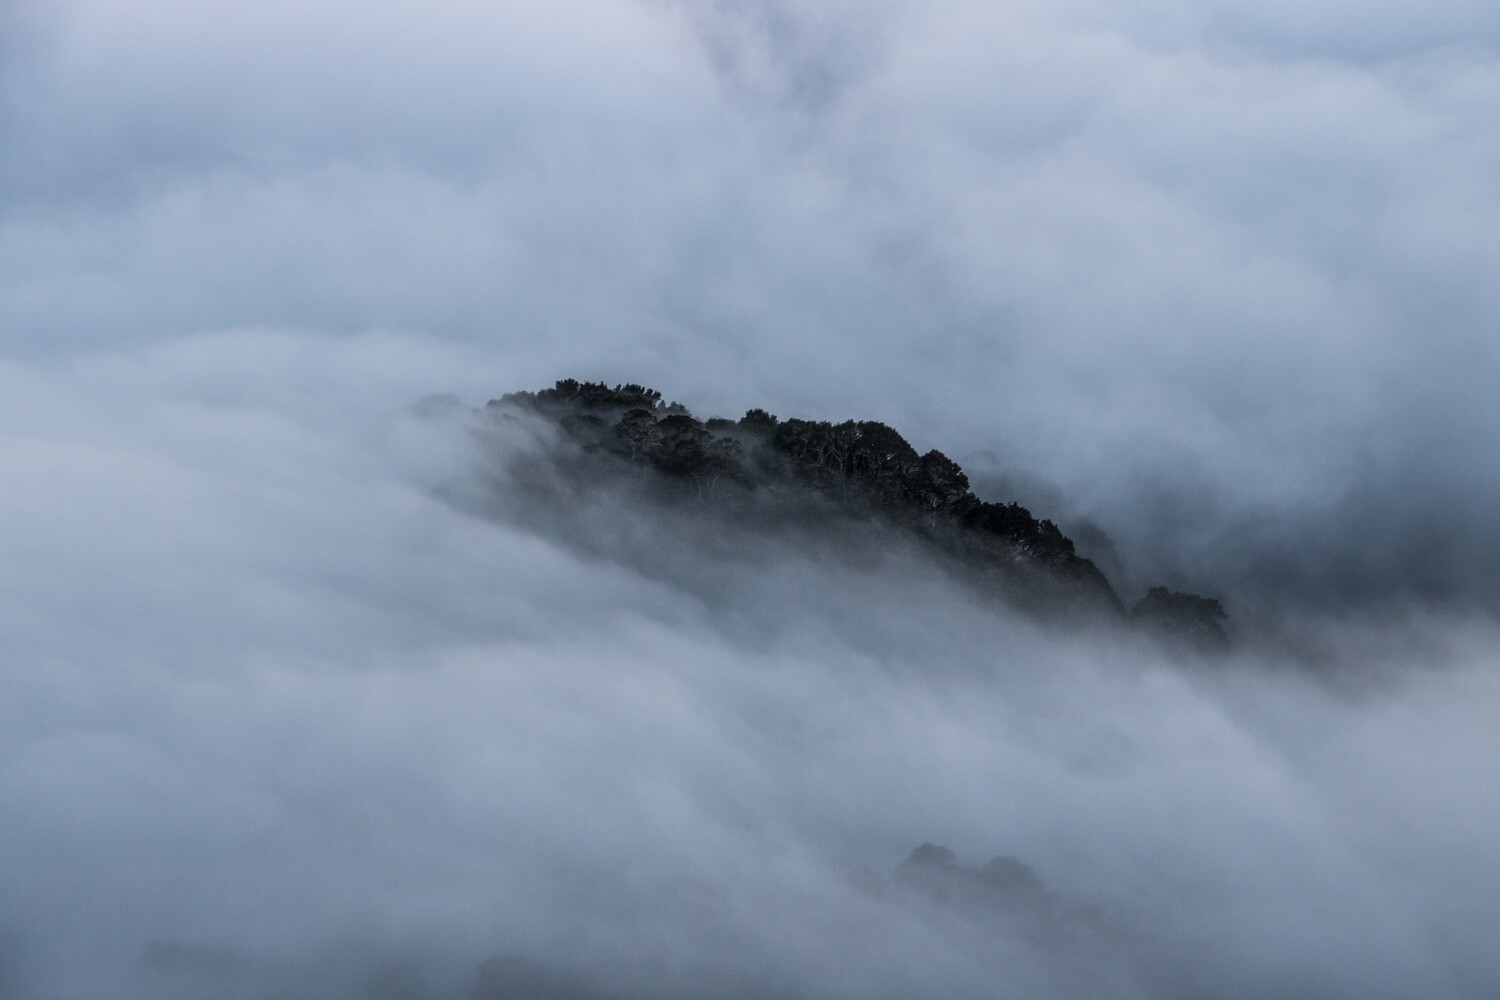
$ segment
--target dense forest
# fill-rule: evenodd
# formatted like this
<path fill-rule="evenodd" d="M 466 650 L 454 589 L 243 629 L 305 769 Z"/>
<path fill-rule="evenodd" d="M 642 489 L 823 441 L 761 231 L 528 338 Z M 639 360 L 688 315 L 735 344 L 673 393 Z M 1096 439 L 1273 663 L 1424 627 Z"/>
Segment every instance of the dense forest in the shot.
<path fill-rule="evenodd" d="M 696 417 L 680 404 L 665 402 L 660 391 L 636 384 L 607 384 L 566 379 L 538 392 L 513 392 L 490 402 L 484 411 L 496 420 L 518 412 L 536 415 L 558 428 L 557 448 L 548 458 L 552 471 L 580 483 L 644 477 L 658 502 L 720 511 L 740 521 L 790 519 L 826 525 L 849 520 L 880 522 L 919 540 L 954 570 L 992 591 L 1012 607 L 1050 617 L 1118 619 L 1207 651 L 1227 646 L 1226 612 L 1218 600 L 1156 586 L 1128 608 L 1104 574 L 1055 523 L 1014 502 L 986 501 L 976 495 L 960 465 L 936 449 L 920 455 L 901 434 L 881 422 L 850 420 L 839 423 L 780 417 L 756 408 L 737 420 Z"/>

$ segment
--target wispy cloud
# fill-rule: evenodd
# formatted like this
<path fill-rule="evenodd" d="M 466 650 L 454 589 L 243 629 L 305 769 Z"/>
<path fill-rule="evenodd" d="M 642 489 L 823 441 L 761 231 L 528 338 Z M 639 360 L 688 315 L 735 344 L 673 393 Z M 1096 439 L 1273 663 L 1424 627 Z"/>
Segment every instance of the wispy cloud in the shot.
<path fill-rule="evenodd" d="M 482 959 L 507 952 L 627 994 L 725 985 L 828 996 L 979 995 L 1001 981 L 1028 995 L 1490 995 L 1494 986 L 1493 800 L 1494 611 L 1500 604 L 1496 443 L 1496 18 L 1481 4 L 940 3 L 936 5 L 623 2 L 255 5 L 73 1 L 0 12 L 0 547 L 0 687 L 0 995 L 192 992 L 213 975 L 254 996 L 280 982 L 321 997 L 395 982 L 410 995 L 464 996 Z M 436 488 L 479 462 L 462 429 L 398 415 L 426 392 L 455 392 L 470 402 L 566 376 L 648 381 L 703 412 L 875 418 L 1106 533 L 1130 573 L 1227 596 L 1242 620 L 1280 620 L 1282 657 L 1252 643 L 1215 674 L 1168 665 L 1147 649 L 1052 637 L 983 608 L 908 555 L 861 569 L 790 550 L 690 565 L 662 523 L 585 511 L 571 537 L 454 510 Z M 1060 899 L 1097 907 L 1126 937 L 1061 970 L 1046 947 L 914 910 L 882 881 L 922 841 L 945 843 L 969 866 L 1018 855 Z M 1291 663 L 1337 663 L 1330 681 Z"/>

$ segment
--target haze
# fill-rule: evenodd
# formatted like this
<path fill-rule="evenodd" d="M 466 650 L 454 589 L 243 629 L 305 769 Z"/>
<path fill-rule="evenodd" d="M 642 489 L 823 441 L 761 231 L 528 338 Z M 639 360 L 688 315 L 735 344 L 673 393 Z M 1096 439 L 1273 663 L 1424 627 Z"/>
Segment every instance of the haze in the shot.
<path fill-rule="evenodd" d="M 1489 997 L 1500 989 L 1496 767 L 1500 319 L 1499 12 L 1484 3 L 869 2 L 218 3 L 59 0 L 0 11 L 0 997 L 522 997 Z M 896 539 L 863 553 L 744 538 L 709 547 L 658 514 L 598 498 L 545 530 L 525 513 L 505 461 L 545 440 L 477 436 L 468 410 L 412 405 L 441 392 L 471 404 L 566 377 L 647 382 L 705 415 L 877 419 L 962 461 L 986 496 L 1021 500 L 1081 538 L 1108 538 L 1112 579 L 1130 597 L 1155 581 L 1223 598 L 1233 617 L 1235 651 L 1204 662 L 1135 638 L 1046 629 L 986 602 Z M 917 880 L 901 864 L 923 843 L 955 852 L 942 877 L 973 885 L 994 855 L 1029 865 L 1046 895 L 994 905 Z"/>

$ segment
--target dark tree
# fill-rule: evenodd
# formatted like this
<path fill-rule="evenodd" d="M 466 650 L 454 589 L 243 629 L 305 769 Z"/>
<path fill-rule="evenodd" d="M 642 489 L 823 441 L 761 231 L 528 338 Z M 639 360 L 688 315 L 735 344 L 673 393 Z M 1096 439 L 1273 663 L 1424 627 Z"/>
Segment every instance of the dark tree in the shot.
<path fill-rule="evenodd" d="M 1225 648 L 1228 644 L 1228 637 L 1224 626 L 1228 616 L 1219 600 L 1173 591 L 1165 587 L 1151 587 L 1131 612 L 1132 619 L 1141 626 L 1182 638 L 1202 648 L 1212 650 Z"/>

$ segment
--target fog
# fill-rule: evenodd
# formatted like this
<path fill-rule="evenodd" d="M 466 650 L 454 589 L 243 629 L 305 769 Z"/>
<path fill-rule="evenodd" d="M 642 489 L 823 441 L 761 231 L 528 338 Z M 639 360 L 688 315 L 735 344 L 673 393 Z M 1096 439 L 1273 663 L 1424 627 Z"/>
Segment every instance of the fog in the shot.
<path fill-rule="evenodd" d="M 1497 17 L 1480 3 L 1303 4 L 698 2 L 201 4 L 70 0 L 0 9 L 0 998 L 164 997 L 1487 997 L 1500 987 L 1495 712 L 1500 706 L 1496 445 Z M 1235 646 L 1206 660 L 1110 628 L 1059 631 L 1015 615 L 937 566 L 910 540 L 869 530 L 821 540 L 670 516 L 607 490 L 541 511 L 506 470 L 548 441 L 545 427 L 483 427 L 468 410 L 414 403 L 447 392 L 469 405 L 568 377 L 648 382 L 699 413 L 878 419 L 962 461 L 986 499 L 1020 499 L 1085 542 L 1128 598 L 1159 582 L 1225 599 Z"/>
<path fill-rule="evenodd" d="M 252 327 L 346 335 L 391 328 L 481 347 L 526 385 L 568 376 L 650 381 L 695 405 L 879 418 L 962 456 L 992 450 L 1006 466 L 1051 482 L 1150 576 L 1205 590 L 1230 577 L 1262 597 L 1341 606 L 1391 596 L 1496 603 L 1494 436 L 1496 209 L 1496 14 L 1479 3 L 1280 4 L 1051 2 L 892 4 L 597 0 L 568 4 L 244 4 L 75 0 L 11 5 L 0 24 L 0 335 L 9 354 L 29 358 Z"/>
<path fill-rule="evenodd" d="M 1049 631 L 952 580 L 911 546 L 706 545 L 680 521 L 601 493 L 541 530 L 503 470 L 546 436 L 534 427 L 476 434 L 468 411 L 370 407 L 424 380 L 456 378 L 468 359 L 432 342 L 391 336 L 348 340 L 248 333 L 153 352 L 7 370 L 6 631 L 4 798 L 6 985 L 11 996 L 484 996 L 481 962 L 503 956 L 538 964 L 542 996 L 1253 996 L 1273 992 L 1330 996 L 1484 995 L 1493 989 L 1494 865 L 1494 629 L 1486 619 L 1416 616 L 1398 623 L 1318 624 L 1334 663 L 1265 658 L 1251 639 L 1223 661 L 1182 659 L 1129 635 Z M 1035 870 L 1048 902 L 981 904 L 901 886 L 896 866 L 926 841 L 952 848 L 962 869 L 1011 855 Z M 240 358 L 234 400 L 204 359 Z"/>

